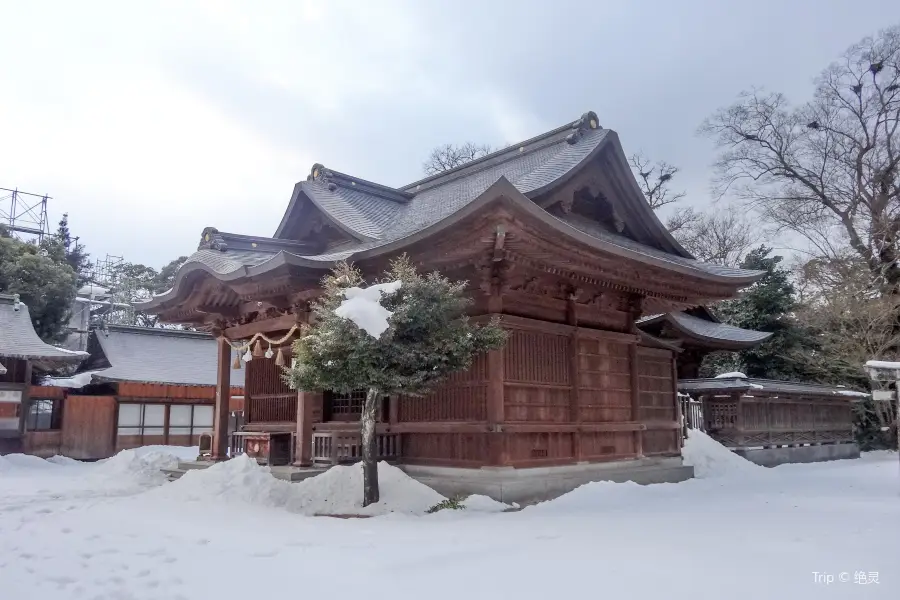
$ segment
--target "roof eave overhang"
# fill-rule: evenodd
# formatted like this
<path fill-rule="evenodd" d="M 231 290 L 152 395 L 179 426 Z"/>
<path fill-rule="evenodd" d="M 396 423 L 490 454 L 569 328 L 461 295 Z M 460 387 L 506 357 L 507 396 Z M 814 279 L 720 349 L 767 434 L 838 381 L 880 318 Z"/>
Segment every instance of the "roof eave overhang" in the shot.
<path fill-rule="evenodd" d="M 765 336 L 756 341 L 737 341 L 702 335 L 686 327 L 676 319 L 667 314 L 659 317 L 687 338 L 694 340 L 708 346 L 724 350 L 737 350 L 755 347 L 770 338 L 773 333 L 767 332 Z M 639 326 L 645 325 L 651 322 L 659 322 L 654 319 L 645 323 L 640 323 Z"/>

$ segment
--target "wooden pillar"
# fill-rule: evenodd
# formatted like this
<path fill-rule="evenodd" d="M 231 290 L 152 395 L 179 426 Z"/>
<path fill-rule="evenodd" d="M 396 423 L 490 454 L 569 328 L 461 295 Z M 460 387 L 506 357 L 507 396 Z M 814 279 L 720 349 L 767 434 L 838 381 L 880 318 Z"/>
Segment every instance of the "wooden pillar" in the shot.
<path fill-rule="evenodd" d="M 630 379 L 631 389 L 631 418 L 633 422 L 638 423 L 642 422 L 640 411 L 640 391 L 639 368 L 639 360 L 638 345 L 634 343 L 629 346 Z M 640 429 L 633 432 L 634 453 L 637 458 L 643 458 L 643 433 Z"/>
<path fill-rule="evenodd" d="M 28 360 L 24 360 L 24 386 L 21 393 L 19 408 L 20 412 L 19 416 L 18 429 L 19 438 L 24 442 L 24 437 L 27 415 L 30 410 L 30 393 L 32 374 L 32 363 Z"/>
<path fill-rule="evenodd" d="M 679 438 L 679 451 L 683 446 L 685 437 L 687 433 L 685 420 L 682 409 L 682 403 L 678 394 L 677 365 L 675 356 L 673 352 L 671 361 L 672 367 L 672 378 L 673 394 L 675 405 L 675 419 L 679 427 L 682 431 L 682 434 Z"/>
<path fill-rule="evenodd" d="M 504 407 L 505 397 L 504 382 L 505 378 L 504 359 L 505 348 L 489 351 L 487 357 L 488 378 L 487 387 L 487 401 L 486 412 L 488 428 L 488 454 L 487 461 L 489 465 L 500 466 L 508 463 L 508 455 L 505 449 L 504 438 L 502 427 L 505 417 L 505 411 Z"/>
<path fill-rule="evenodd" d="M 579 354 L 579 337 L 577 308 L 574 296 L 570 296 L 567 301 L 567 323 L 573 327 L 569 340 L 569 382 L 570 386 L 569 407 L 569 420 L 577 426 L 572 434 L 572 454 L 575 461 L 579 462 L 583 459 L 582 442 L 582 430 L 576 425 L 581 422 L 580 397 Z"/>
<path fill-rule="evenodd" d="M 230 411 L 230 369 L 231 347 L 225 337 L 217 337 L 217 370 L 213 433 L 213 440 L 211 456 L 212 460 L 226 460 L 229 446 L 228 430 Z"/>
<path fill-rule="evenodd" d="M 317 398 L 316 392 L 305 392 L 298 392 L 296 433 L 295 440 L 294 465 L 303 467 L 312 466 L 313 436 L 313 406 Z"/>
<path fill-rule="evenodd" d="M 399 423 L 399 416 L 400 396 L 395 394 L 390 397 L 388 401 L 388 423 L 392 425 Z"/>

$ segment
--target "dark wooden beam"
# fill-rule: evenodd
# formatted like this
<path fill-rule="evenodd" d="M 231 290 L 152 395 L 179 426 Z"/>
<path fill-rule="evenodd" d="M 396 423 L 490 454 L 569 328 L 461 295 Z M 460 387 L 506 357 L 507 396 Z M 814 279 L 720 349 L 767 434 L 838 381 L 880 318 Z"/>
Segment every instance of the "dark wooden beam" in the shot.
<path fill-rule="evenodd" d="M 292 314 L 253 322 L 228 328 L 224 330 L 224 336 L 230 340 L 236 340 L 249 338 L 257 333 L 266 333 L 287 330 L 297 324 L 298 320 L 297 315 Z"/>

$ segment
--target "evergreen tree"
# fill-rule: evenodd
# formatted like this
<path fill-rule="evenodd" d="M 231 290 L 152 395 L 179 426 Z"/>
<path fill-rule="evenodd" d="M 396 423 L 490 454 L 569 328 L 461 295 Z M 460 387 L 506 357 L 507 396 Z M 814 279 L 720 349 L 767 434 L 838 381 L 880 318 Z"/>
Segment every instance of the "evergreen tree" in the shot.
<path fill-rule="evenodd" d="M 86 282 L 90 265 L 89 256 L 83 244 L 79 243 L 77 238 L 72 238 L 68 222 L 68 213 L 64 213 L 59 223 L 57 230 L 54 234 L 43 241 L 42 248 L 56 262 L 66 261 L 78 277 L 78 284 L 80 285 Z"/>
<path fill-rule="evenodd" d="M 36 332 L 47 343 L 63 342 L 67 334 L 67 327 L 71 314 L 71 307 L 77 291 L 77 281 L 76 274 L 63 257 L 55 256 L 34 244 L 23 242 L 11 237 L 0 236 L 0 293 L 19 294 L 21 301 L 27 305 Z"/>
<path fill-rule="evenodd" d="M 725 371 L 740 370 L 750 377 L 804 381 L 819 380 L 821 374 L 814 364 L 817 342 L 812 332 L 797 322 L 792 315 L 797 306 L 794 287 L 790 279 L 790 272 L 781 265 L 783 258 L 779 256 L 771 256 L 771 248 L 761 246 L 748 253 L 741 264 L 741 268 L 765 271 L 765 275 L 741 293 L 739 298 L 722 302 L 715 307 L 716 314 L 723 322 L 743 328 L 774 333 L 770 338 L 758 346 L 735 353 L 721 353 L 709 355 L 704 363 L 703 374 L 709 377 Z"/>
<path fill-rule="evenodd" d="M 360 271 L 342 262 L 323 281 L 324 292 L 313 304 L 313 322 L 294 345 L 295 364 L 287 372 L 287 380 L 293 388 L 307 391 L 328 390 L 345 393 L 365 389 L 367 393 L 361 417 L 361 439 L 364 482 L 363 506 L 379 501 L 379 495 L 375 449 L 375 423 L 378 400 L 385 395 L 423 396 L 453 372 L 468 368 L 476 354 L 501 347 L 505 343 L 506 335 L 496 322 L 482 325 L 471 324 L 465 314 L 471 302 L 465 295 L 465 282 L 452 282 L 438 274 L 420 275 L 404 256 L 393 262 L 385 276 L 385 282 L 400 282 L 399 290 L 386 285 L 379 304 L 390 312 L 387 329 L 376 338 L 336 312 L 349 294 L 359 293 L 364 281 Z"/>

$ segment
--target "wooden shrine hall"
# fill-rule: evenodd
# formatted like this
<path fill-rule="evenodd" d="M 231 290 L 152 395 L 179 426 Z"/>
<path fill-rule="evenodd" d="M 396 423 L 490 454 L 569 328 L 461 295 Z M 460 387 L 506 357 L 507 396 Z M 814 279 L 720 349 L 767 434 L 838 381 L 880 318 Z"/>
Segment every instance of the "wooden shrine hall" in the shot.
<path fill-rule="evenodd" d="M 676 346 L 637 328 L 641 316 L 676 313 L 733 296 L 763 273 L 697 262 L 671 237 L 649 206 L 634 179 L 616 133 L 602 127 L 592 111 L 571 123 L 464 165 L 401 187 L 389 187 L 314 164 L 306 180 L 296 183 L 280 224 L 271 238 L 226 233 L 207 226 L 198 249 L 177 272 L 174 287 L 141 307 L 166 321 L 206 328 L 218 338 L 218 382 L 213 459 L 225 459 L 231 441 L 226 437 L 227 397 L 235 347 L 259 333 L 276 342 L 309 318 L 309 302 L 316 297 L 322 276 L 339 260 L 351 261 L 373 279 L 382 273 L 391 259 L 404 252 L 423 270 L 438 270 L 450 278 L 468 281 L 476 319 L 497 315 L 511 334 L 506 348 L 487 354 L 425 398 L 385 397 L 376 426 L 380 453 L 439 490 L 462 489 L 510 499 L 550 495 L 621 468 L 625 480 L 674 481 L 691 476 L 691 468 L 682 466 L 679 405 L 676 399 Z M 245 426 L 234 446 L 273 464 L 326 465 L 356 458 L 362 394 L 298 393 L 284 385 L 277 355 L 290 353 L 290 338 L 263 355 L 258 351 L 238 362 L 245 373 Z"/>

